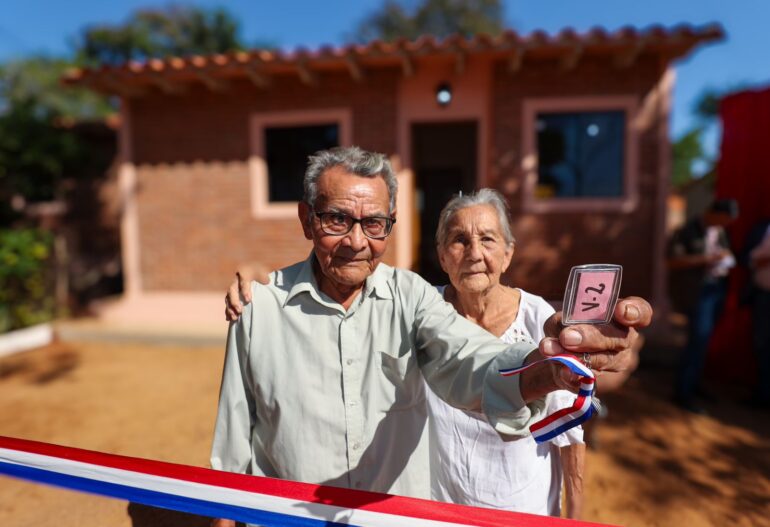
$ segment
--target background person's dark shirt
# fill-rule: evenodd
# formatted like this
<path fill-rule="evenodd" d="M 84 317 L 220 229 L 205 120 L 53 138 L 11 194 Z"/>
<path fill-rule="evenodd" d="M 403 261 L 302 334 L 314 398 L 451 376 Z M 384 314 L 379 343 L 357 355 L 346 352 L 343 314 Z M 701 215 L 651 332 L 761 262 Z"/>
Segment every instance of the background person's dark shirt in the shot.
<path fill-rule="evenodd" d="M 672 307 L 675 311 L 686 313 L 690 312 L 697 301 L 699 291 L 705 280 L 716 280 L 725 278 L 713 278 L 708 275 L 709 266 L 704 265 L 687 268 L 669 270 L 669 291 Z M 707 250 L 707 228 L 700 217 L 689 221 L 672 235 L 668 245 L 667 254 L 669 259 L 692 255 L 705 255 Z M 724 229 L 720 229 L 717 245 L 720 249 L 729 250 L 730 244 Z"/>

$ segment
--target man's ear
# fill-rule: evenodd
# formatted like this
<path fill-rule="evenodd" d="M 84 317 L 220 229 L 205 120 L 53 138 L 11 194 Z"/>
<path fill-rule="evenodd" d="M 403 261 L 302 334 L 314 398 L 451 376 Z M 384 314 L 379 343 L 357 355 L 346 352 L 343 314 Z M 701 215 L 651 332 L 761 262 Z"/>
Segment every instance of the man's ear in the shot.
<path fill-rule="evenodd" d="M 304 201 L 300 201 L 298 204 L 298 217 L 301 223 L 303 230 L 304 235 L 307 240 L 312 240 L 311 210 L 310 206 Z"/>

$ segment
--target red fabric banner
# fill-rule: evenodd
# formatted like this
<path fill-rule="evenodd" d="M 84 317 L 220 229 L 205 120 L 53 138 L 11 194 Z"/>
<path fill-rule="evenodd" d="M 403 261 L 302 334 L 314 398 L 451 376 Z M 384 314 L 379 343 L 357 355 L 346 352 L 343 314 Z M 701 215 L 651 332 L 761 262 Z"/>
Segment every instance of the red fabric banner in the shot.
<path fill-rule="evenodd" d="M 726 97 L 721 101 L 720 110 L 722 133 L 720 157 L 717 168 L 716 198 L 734 198 L 739 202 L 740 212 L 738 219 L 728 228 L 736 255 L 740 255 L 744 248 L 747 235 L 752 227 L 763 218 L 770 218 L 770 87 L 761 90 L 744 91 Z M 746 266 L 739 265 L 731 274 L 727 301 L 724 313 L 711 340 L 709 360 L 709 371 L 732 380 L 753 383 L 755 379 L 755 360 L 752 352 L 750 307 L 741 303 L 749 276 Z"/>

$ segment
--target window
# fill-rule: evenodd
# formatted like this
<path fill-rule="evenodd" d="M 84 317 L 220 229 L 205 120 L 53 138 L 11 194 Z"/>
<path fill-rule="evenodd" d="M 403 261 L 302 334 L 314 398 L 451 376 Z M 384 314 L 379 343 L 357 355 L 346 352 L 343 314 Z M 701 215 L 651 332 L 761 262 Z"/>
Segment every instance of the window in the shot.
<path fill-rule="evenodd" d="M 623 170 L 625 117 L 622 111 L 598 112 L 538 113 L 536 120 L 537 140 L 538 175 L 535 197 L 539 199 L 549 198 L 618 197 L 623 195 Z"/>
<path fill-rule="evenodd" d="M 306 126 L 276 127 L 267 127 L 264 132 L 264 136 L 268 178 L 269 202 L 296 202 L 302 199 L 303 191 L 303 179 L 307 163 L 308 156 L 320 150 L 327 149 L 339 145 L 339 126 L 335 123 L 330 123 Z"/>
<path fill-rule="evenodd" d="M 251 207 L 254 218 L 287 219 L 296 217 L 297 205 L 303 194 L 302 182 L 307 165 L 308 156 L 320 150 L 338 146 L 347 146 L 351 145 L 351 111 L 345 108 L 259 113 L 251 115 L 250 125 L 251 137 L 251 154 L 249 160 L 249 169 L 251 185 Z"/>
<path fill-rule="evenodd" d="M 637 121 L 637 101 L 635 96 L 593 96 L 583 97 L 528 99 L 523 101 L 522 128 L 523 209 L 528 212 L 609 211 L 631 211 L 638 204 L 638 133 L 633 123 Z"/>

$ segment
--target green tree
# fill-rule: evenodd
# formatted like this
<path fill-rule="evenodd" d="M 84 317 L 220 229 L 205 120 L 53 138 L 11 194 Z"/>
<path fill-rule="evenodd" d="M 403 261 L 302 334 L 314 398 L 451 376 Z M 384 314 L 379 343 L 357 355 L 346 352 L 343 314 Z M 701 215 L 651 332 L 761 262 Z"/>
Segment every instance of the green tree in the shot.
<path fill-rule="evenodd" d="M 365 42 L 377 39 L 392 41 L 400 38 L 415 39 L 424 34 L 429 34 L 441 37 L 458 34 L 468 37 L 481 33 L 497 35 L 504 31 L 503 8 L 501 0 L 422 0 L 415 4 L 408 4 L 403 1 L 386 0 L 382 7 L 365 18 L 351 35 L 351 39 L 360 42 Z"/>
<path fill-rule="evenodd" d="M 20 229 L 8 230 L 0 229 L 0 333 L 50 320 L 54 313 L 54 304 L 51 292 L 50 260 L 52 237 L 50 233 L 33 229 Z"/>
<path fill-rule="evenodd" d="M 43 56 L 35 56 L 15 61 L 0 65 L 0 115 L 18 103 L 23 106 L 32 101 L 40 108 L 37 112 L 52 113 L 65 120 L 100 119 L 116 111 L 105 97 L 85 88 L 62 86 L 60 80 L 66 71 L 74 67 L 73 61 L 62 58 L 54 58 Z"/>
<path fill-rule="evenodd" d="M 243 48 L 238 20 L 225 8 L 206 8 L 172 5 L 159 9 L 142 9 L 135 12 L 121 25 L 93 25 L 85 28 L 75 43 L 78 60 L 87 65 L 108 64 L 118 64 L 133 60 L 144 60 L 156 57 L 219 53 Z"/>
<path fill-rule="evenodd" d="M 672 144 L 673 153 L 672 174 L 672 184 L 675 188 L 679 188 L 685 185 L 692 180 L 703 175 L 697 169 L 707 167 L 708 171 L 713 165 L 713 161 L 707 157 L 703 144 L 702 136 L 704 131 L 702 127 L 698 126 L 685 133 Z"/>
<path fill-rule="evenodd" d="M 712 88 L 707 88 L 701 92 L 698 98 L 693 105 L 693 112 L 701 121 L 711 122 L 715 120 L 719 117 L 719 107 L 721 99 L 730 93 L 735 91 L 739 91 L 742 87 L 736 87 L 729 89 L 719 90 Z"/>
<path fill-rule="evenodd" d="M 115 111 L 106 98 L 82 88 L 65 88 L 60 83 L 61 74 L 73 64 L 65 60 L 45 57 L 34 57 L 0 65 L 0 226 L 12 224 L 19 216 L 13 205 L 22 202 L 48 201 L 61 197 L 61 185 L 66 178 L 80 176 L 97 161 L 81 138 L 71 132 L 70 125 L 77 121 L 101 119 Z"/>
<path fill-rule="evenodd" d="M 695 179 L 706 177 L 714 179 L 717 158 L 704 147 L 704 137 L 718 126 L 720 102 L 723 98 L 733 93 L 752 88 L 747 83 L 738 83 L 725 88 L 718 89 L 711 87 L 704 89 L 693 104 L 692 111 L 695 121 L 694 126 L 675 140 L 672 146 L 672 185 L 676 188 L 680 187 Z"/>

